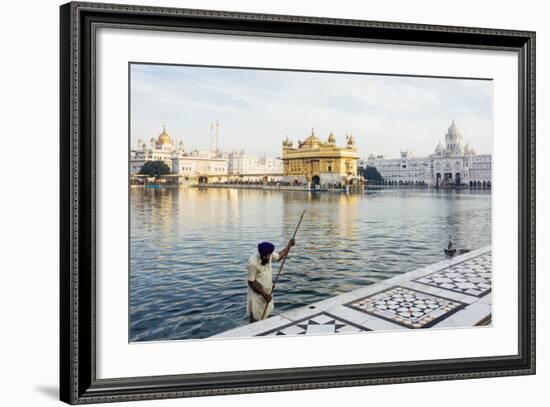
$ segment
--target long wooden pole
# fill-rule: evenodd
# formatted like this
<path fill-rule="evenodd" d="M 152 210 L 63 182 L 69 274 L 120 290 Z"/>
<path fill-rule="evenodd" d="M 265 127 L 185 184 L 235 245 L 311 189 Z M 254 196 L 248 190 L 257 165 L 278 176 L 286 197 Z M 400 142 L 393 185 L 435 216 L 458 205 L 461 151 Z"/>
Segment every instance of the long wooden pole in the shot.
<path fill-rule="evenodd" d="M 270 295 L 274 294 L 273 293 L 278 280 L 284 267 L 285 262 L 289 252 L 290 252 L 290 246 L 287 254 L 283 259 L 277 275 L 275 280 L 272 285 L 271 292 L 270 290 Z M 295 239 L 295 237 L 300 226 L 305 213 L 305 210 L 303 210 L 298 223 L 295 229 L 293 234 L 292 239 Z M 262 319 L 263 320 L 265 316 L 269 303 L 270 302 L 266 302 L 266 305 L 263 312 L 261 320 Z"/>

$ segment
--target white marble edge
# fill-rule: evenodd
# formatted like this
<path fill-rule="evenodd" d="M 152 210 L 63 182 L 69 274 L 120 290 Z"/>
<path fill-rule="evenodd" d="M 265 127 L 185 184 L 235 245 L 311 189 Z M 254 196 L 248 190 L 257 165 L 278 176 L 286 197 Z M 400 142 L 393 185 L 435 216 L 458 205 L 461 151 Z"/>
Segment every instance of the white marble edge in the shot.
<path fill-rule="evenodd" d="M 480 302 L 476 302 L 457 312 L 438 323 L 433 326 L 438 328 L 443 327 L 469 327 L 474 326 L 482 320 L 489 316 L 491 313 L 491 306 Z"/>
<path fill-rule="evenodd" d="M 392 286 L 399 285 L 408 288 L 458 301 L 470 305 L 478 302 L 489 307 L 489 314 L 491 308 L 490 293 L 480 298 L 412 281 L 424 276 L 472 259 L 492 251 L 490 245 L 457 256 L 451 259 L 444 260 L 397 276 L 386 279 L 374 284 L 345 293 L 314 303 L 270 317 L 268 319 L 232 329 L 212 336 L 210 338 L 253 336 L 290 323 L 299 320 L 304 319 L 322 312 L 327 312 L 372 330 L 398 330 L 407 328 L 374 316 L 354 310 L 343 305 L 350 302 L 387 289 Z M 456 321 L 464 319 L 461 315 L 466 310 L 460 310 L 433 327 L 455 327 Z M 476 323 L 484 317 L 483 315 L 478 321 L 472 323 Z M 443 323 L 449 320 L 447 324 Z"/>
<path fill-rule="evenodd" d="M 264 320 L 255 322 L 250 324 L 234 328 L 212 336 L 208 338 L 216 339 L 215 338 L 229 337 L 252 336 L 256 335 L 259 333 L 265 332 L 290 323 L 293 321 L 284 317 L 280 315 L 270 317 Z"/>

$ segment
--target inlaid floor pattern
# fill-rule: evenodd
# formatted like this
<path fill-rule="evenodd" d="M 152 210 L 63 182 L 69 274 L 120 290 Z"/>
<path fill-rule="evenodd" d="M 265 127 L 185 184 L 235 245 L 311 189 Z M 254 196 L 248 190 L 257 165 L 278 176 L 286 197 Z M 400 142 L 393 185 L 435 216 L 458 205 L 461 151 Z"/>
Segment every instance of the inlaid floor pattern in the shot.
<path fill-rule="evenodd" d="M 465 307 L 466 304 L 438 296 L 418 291 L 403 287 L 396 286 L 366 297 L 350 302 L 346 306 L 409 328 L 426 328 L 431 326 L 455 312 Z"/>
<path fill-rule="evenodd" d="M 259 334 L 257 336 L 270 336 L 293 335 L 306 335 L 344 333 L 368 331 L 368 329 L 348 321 L 325 312 L 323 312 L 308 317 Z"/>
<path fill-rule="evenodd" d="M 482 297 L 491 291 L 492 277 L 491 279 L 492 260 L 491 253 L 486 254 L 466 261 L 447 268 L 437 272 L 432 273 L 415 280 L 416 282 L 443 289 L 461 293 L 478 297 Z"/>

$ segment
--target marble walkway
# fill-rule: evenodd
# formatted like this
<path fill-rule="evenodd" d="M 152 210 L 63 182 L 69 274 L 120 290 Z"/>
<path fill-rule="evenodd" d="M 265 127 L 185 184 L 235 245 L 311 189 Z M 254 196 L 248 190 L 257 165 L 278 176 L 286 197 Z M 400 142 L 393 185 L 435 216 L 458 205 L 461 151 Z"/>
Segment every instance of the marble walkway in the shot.
<path fill-rule="evenodd" d="M 449 327 L 467 327 L 491 324 L 491 274 L 492 264 L 491 247 L 487 246 L 389 279 L 343 294 L 318 302 L 273 316 L 265 320 L 239 327 L 216 335 L 211 338 L 280 335 L 310 335 L 390 330 Z"/>

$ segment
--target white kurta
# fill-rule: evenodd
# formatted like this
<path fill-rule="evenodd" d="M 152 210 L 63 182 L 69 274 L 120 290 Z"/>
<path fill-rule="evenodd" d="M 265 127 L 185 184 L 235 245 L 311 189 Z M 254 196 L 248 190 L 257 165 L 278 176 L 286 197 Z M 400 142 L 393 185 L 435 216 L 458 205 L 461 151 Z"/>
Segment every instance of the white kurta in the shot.
<path fill-rule="evenodd" d="M 261 264 L 261 259 L 259 253 L 256 253 L 249 258 L 247 269 L 248 271 L 248 281 L 256 281 L 262 285 L 267 292 L 271 291 L 272 285 L 272 261 L 279 261 L 279 253 L 274 251 L 271 256 L 270 261 L 264 265 Z M 265 308 L 266 302 L 263 297 L 248 286 L 247 297 L 247 315 L 252 315 L 255 320 L 261 320 Z M 272 298 L 267 308 L 264 319 L 270 315 L 274 308 L 274 303 Z"/>

